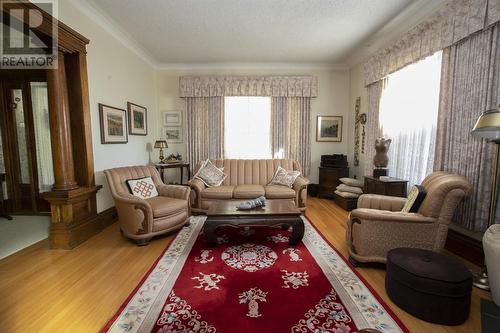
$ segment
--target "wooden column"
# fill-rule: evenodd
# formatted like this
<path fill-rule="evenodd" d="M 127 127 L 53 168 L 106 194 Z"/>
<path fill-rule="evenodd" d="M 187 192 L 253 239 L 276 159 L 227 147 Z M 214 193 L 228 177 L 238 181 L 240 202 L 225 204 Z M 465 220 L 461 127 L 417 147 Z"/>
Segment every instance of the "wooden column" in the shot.
<path fill-rule="evenodd" d="M 58 52 L 58 68 L 54 69 L 48 70 L 47 77 L 48 94 L 52 152 L 53 158 L 55 184 L 53 188 L 55 191 L 77 189 L 78 185 L 75 179 L 74 165 L 73 160 L 71 130 L 68 99 L 64 54 L 63 52 Z"/>
<path fill-rule="evenodd" d="M 95 186 L 91 136 L 89 103 L 85 53 L 81 52 L 64 53 L 60 51 L 58 55 L 58 70 L 49 70 L 47 78 L 48 84 L 50 124 L 54 167 L 55 183 L 52 192 L 44 193 L 44 198 L 50 202 L 52 219 L 49 238 L 51 248 L 71 249 L 101 230 L 106 225 L 99 217 L 96 210 L 96 193 L 102 186 Z M 78 170 L 75 172 L 75 164 Z"/>
<path fill-rule="evenodd" d="M 86 52 L 78 52 L 65 55 L 65 63 L 67 81 L 71 83 L 68 86 L 69 107 L 71 111 L 71 128 L 74 160 L 76 161 L 75 175 L 77 182 L 80 186 L 95 186 L 95 176 L 93 158 L 93 152 L 92 139 L 91 135 L 86 134 L 92 132 L 91 125 L 87 71 Z"/>

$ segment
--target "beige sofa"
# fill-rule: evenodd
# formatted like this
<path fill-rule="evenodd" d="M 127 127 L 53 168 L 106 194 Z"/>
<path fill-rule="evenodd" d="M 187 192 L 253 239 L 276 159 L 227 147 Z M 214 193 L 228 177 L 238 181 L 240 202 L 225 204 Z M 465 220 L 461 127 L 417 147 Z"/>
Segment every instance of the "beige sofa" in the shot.
<path fill-rule="evenodd" d="M 348 220 L 346 237 L 350 261 L 354 264 L 358 262 L 376 262 L 385 263 L 387 252 L 392 249 L 400 247 L 410 247 L 441 251 L 445 243 L 449 225 L 458 204 L 461 200 L 472 192 L 472 186 L 464 176 L 439 171 L 431 174 L 424 179 L 421 185 L 427 190 L 427 194 L 417 213 L 400 212 L 406 201 L 406 198 L 369 194 L 361 195 L 358 200 L 358 208 L 351 212 Z"/>
<path fill-rule="evenodd" d="M 211 160 L 211 162 L 218 167 L 224 167 L 224 172 L 227 176 L 222 185 L 217 187 L 206 187 L 201 180 L 193 178 L 188 183 L 192 190 L 192 197 L 191 208 L 193 212 L 203 213 L 206 212 L 211 204 L 217 201 L 224 200 L 236 200 L 253 199 L 264 195 L 268 200 L 283 199 L 293 200 L 297 207 L 304 212 L 306 205 L 308 179 L 301 176 L 297 178 L 292 188 L 276 185 L 268 185 L 272 179 L 278 166 L 280 166 L 287 170 L 300 170 L 299 164 L 296 160 L 282 159 L 268 159 L 254 160 L 232 159 Z M 200 161 L 195 168 L 195 175 L 201 165 Z"/>
<path fill-rule="evenodd" d="M 166 185 L 161 181 L 159 172 L 152 166 L 132 166 L 130 167 L 123 167 L 106 170 L 104 172 L 108 182 L 115 204 L 118 213 L 120 228 L 123 234 L 127 237 L 136 241 L 137 245 L 146 245 L 150 241 L 152 237 L 173 231 L 182 227 L 187 221 L 189 214 L 189 204 L 190 188 L 186 186 L 170 185 Z M 142 199 L 131 194 L 127 185 L 126 180 L 141 178 L 151 176 L 159 195 L 155 197 L 147 199 Z"/>

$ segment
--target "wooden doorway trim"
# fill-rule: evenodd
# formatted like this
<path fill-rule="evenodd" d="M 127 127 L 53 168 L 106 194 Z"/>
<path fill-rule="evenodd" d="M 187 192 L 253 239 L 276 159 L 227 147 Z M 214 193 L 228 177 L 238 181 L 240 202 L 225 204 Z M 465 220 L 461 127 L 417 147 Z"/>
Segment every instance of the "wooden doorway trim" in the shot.
<path fill-rule="evenodd" d="M 43 17 L 42 24 L 36 28 L 30 28 L 37 33 L 50 38 L 58 38 L 58 46 L 57 69 L 47 69 L 47 79 L 49 103 L 49 111 L 55 184 L 52 191 L 44 193 L 43 197 L 51 203 L 51 213 L 50 244 L 51 248 L 71 249 L 104 228 L 98 216 L 96 205 L 96 193 L 103 186 L 95 185 L 94 167 L 86 56 L 86 48 L 89 40 L 32 3 L 21 0 L 16 0 L 13 5 L 26 10 L 35 9 L 37 14 Z M 8 10 L 9 6 L 3 6 L 2 11 Z M 58 36 L 53 36 L 55 30 Z"/>

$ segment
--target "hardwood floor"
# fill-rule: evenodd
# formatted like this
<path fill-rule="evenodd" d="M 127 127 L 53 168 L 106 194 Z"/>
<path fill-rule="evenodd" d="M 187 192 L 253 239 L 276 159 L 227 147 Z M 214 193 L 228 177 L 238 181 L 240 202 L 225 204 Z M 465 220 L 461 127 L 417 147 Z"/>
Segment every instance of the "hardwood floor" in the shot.
<path fill-rule="evenodd" d="M 171 236 L 153 240 L 148 246 L 140 247 L 122 238 L 116 223 L 73 250 L 49 250 L 47 239 L 0 261 L 0 332 L 20 332 L 24 333 L 45 332 L 57 333 L 62 332 L 97 332 L 115 312 L 124 300 L 135 287 L 172 238 Z M 385 273 L 384 268 L 364 267 L 358 270 L 389 305 L 413 333 L 471 333 L 480 332 L 480 297 L 490 298 L 488 293 L 474 289 L 472 300 L 471 316 L 467 322 L 460 326 L 450 327 L 435 325 L 418 320 L 401 310 L 390 301 L 385 293 L 384 283 Z M 344 237 L 345 233 L 347 212 L 335 205 L 331 200 L 310 198 L 306 215 L 341 253 L 347 254 Z"/>

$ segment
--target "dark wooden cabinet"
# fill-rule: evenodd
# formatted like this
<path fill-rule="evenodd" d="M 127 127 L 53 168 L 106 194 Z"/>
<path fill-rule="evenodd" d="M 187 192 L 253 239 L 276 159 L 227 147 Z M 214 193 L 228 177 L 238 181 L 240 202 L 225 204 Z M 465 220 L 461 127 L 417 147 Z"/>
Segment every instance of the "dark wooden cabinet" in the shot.
<path fill-rule="evenodd" d="M 345 177 L 349 177 L 349 167 L 319 167 L 319 173 L 318 196 L 321 197 L 327 197 L 334 198 L 334 192 L 336 188 L 340 183 L 339 179 Z"/>
<path fill-rule="evenodd" d="M 383 195 L 390 196 L 407 197 L 407 185 L 408 181 L 406 180 L 396 178 L 392 178 L 388 180 L 381 180 L 377 178 L 370 176 L 364 176 L 364 193 L 378 194 Z"/>

